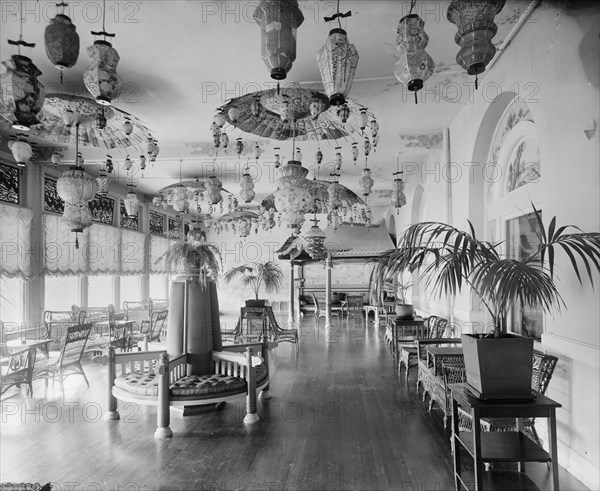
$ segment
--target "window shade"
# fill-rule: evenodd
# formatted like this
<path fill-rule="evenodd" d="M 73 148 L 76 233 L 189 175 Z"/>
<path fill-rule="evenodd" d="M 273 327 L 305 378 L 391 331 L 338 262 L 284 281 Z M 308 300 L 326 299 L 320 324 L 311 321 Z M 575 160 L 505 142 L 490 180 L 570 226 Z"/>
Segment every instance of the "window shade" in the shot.
<path fill-rule="evenodd" d="M 169 248 L 173 241 L 165 237 L 151 236 L 150 239 L 150 260 L 149 269 L 150 273 L 158 274 L 167 272 L 167 267 L 166 262 L 164 259 L 156 263 L 156 262 Z"/>
<path fill-rule="evenodd" d="M 85 229 L 82 233 L 77 234 L 79 245 L 78 250 L 75 244 L 76 234 L 70 231 L 70 227 L 62 221 L 62 217 L 55 215 L 46 214 L 44 217 L 44 273 L 51 275 L 77 275 L 86 274 L 88 270 L 88 253 L 89 229 Z"/>
<path fill-rule="evenodd" d="M 89 274 L 96 275 L 104 274 L 109 275 L 120 274 L 120 269 L 121 237 L 121 230 L 114 227 L 95 224 L 90 227 L 88 250 Z"/>
<path fill-rule="evenodd" d="M 0 243 L 1 249 L 0 272 L 3 276 L 12 277 L 20 277 L 24 279 L 30 279 L 33 275 L 31 257 L 34 252 L 31 242 L 31 231 L 33 212 L 26 208 L 11 206 L 0 204 Z"/>
<path fill-rule="evenodd" d="M 121 229 L 121 274 L 141 274 L 145 273 L 145 255 L 146 235 L 142 233 L 130 230 Z"/>

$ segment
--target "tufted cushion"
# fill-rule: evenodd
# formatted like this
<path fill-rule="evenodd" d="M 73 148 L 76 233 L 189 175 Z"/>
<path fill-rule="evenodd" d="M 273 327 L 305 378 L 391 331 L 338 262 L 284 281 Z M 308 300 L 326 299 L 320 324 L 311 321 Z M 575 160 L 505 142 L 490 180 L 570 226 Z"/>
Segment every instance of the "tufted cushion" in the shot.
<path fill-rule="evenodd" d="M 132 373 L 122 377 L 115 378 L 114 385 L 131 392 L 144 395 L 154 396 L 158 396 L 158 380 L 153 372 L 147 373 Z"/>
<path fill-rule="evenodd" d="M 171 385 L 171 394 L 175 396 L 200 395 L 213 394 L 225 392 L 237 392 L 246 390 L 246 381 L 242 378 L 227 375 L 213 374 L 208 375 L 193 375 L 184 377 Z"/>

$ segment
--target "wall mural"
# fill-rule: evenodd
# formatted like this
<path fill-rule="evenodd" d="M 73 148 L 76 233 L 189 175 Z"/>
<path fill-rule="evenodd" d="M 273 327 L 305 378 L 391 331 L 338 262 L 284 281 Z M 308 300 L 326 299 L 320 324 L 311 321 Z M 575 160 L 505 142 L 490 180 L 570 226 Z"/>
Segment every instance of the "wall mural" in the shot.
<path fill-rule="evenodd" d="M 111 225 L 113 224 L 115 199 L 107 196 L 96 195 L 94 199 L 88 203 L 92 221 L 104 224 Z"/>
<path fill-rule="evenodd" d="M 0 164 L 0 201 L 16 204 L 19 204 L 19 194 L 20 174 L 18 168 L 2 164 Z"/>
<path fill-rule="evenodd" d="M 56 188 L 57 184 L 57 180 L 46 176 L 44 179 L 44 211 L 53 213 L 62 214 L 64 210 L 64 202 L 59 196 Z"/>
<path fill-rule="evenodd" d="M 149 213 L 149 228 L 150 234 L 160 236 L 164 236 L 164 222 L 165 216 L 159 213 L 151 211 Z"/>
<path fill-rule="evenodd" d="M 127 214 L 124 203 L 121 199 L 120 202 L 120 220 L 121 228 L 129 229 L 131 230 L 138 231 L 138 217 L 130 218 Z"/>

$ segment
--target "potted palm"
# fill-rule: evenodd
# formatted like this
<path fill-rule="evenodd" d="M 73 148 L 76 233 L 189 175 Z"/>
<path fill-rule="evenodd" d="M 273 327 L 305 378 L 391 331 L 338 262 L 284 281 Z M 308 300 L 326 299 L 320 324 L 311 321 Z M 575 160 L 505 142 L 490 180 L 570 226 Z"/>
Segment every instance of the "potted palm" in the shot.
<path fill-rule="evenodd" d="M 224 278 L 227 283 L 231 282 L 235 278 L 240 278 L 243 285 L 249 285 L 254 292 L 255 298 L 246 300 L 246 306 L 263 306 L 267 303 L 265 299 L 259 299 L 259 293 L 262 286 L 264 286 L 265 291 L 269 293 L 278 291 L 281 286 L 283 278 L 283 274 L 281 268 L 270 260 L 263 263 L 257 262 L 246 264 L 231 268 L 225 273 Z"/>
<path fill-rule="evenodd" d="M 478 295 L 493 320 L 492 333 L 466 334 L 461 336 L 469 389 L 479 397 L 502 398 L 531 398 L 531 381 L 533 340 L 507 333 L 507 317 L 513 305 L 535 308 L 547 312 L 564 304 L 557 287 L 554 274 L 555 255 L 560 249 L 565 252 L 578 279 L 583 283 L 579 264 L 583 263 L 591 283 L 594 269 L 600 272 L 600 233 L 586 233 L 573 226 L 557 227 L 555 216 L 547 228 L 542 221 L 541 214 L 534 206 L 533 229 L 538 231 L 539 247 L 521 260 L 504 257 L 499 251 L 501 243 L 491 243 L 477 238 L 473 226 L 469 221 L 469 231 L 463 231 L 441 222 L 425 222 L 412 225 L 400 238 L 397 249 L 389 251 L 381 257 L 377 266 L 377 277 L 382 278 L 403 271 L 416 271 L 434 296 L 454 296 L 467 286 Z M 570 229 L 575 229 L 575 233 L 566 233 Z"/>

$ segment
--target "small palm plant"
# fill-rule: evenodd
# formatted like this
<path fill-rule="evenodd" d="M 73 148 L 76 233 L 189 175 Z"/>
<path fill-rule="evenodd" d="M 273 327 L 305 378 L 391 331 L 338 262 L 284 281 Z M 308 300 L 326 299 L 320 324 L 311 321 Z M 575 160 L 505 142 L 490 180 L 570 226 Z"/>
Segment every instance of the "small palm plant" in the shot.
<path fill-rule="evenodd" d="M 169 248 L 170 249 L 157 259 L 156 263 L 165 260 L 168 274 L 173 273 L 192 277 L 204 287 L 208 284 L 209 281 L 216 282 L 221 272 L 222 265 L 220 252 L 217 246 L 211 243 L 200 241 L 179 241 Z"/>
<path fill-rule="evenodd" d="M 283 278 L 283 274 L 281 268 L 271 261 L 262 263 L 258 262 L 246 264 L 231 268 L 225 273 L 224 278 L 227 283 L 231 282 L 234 278 L 239 277 L 244 285 L 249 285 L 253 290 L 255 295 L 255 299 L 259 301 L 259 294 L 260 288 L 264 285 L 265 291 L 269 293 L 278 291 L 281 286 Z"/>
<path fill-rule="evenodd" d="M 593 270 L 600 272 L 600 232 L 585 233 L 575 226 L 557 226 L 555 216 L 547 228 L 542 221 L 540 212 L 533 207 L 535 213 L 533 219 L 540 243 L 538 250 L 521 260 L 502 257 L 498 250 L 501 243 L 493 243 L 477 239 L 473 226 L 469 221 L 470 232 L 466 232 L 446 224 L 437 222 L 422 222 L 410 226 L 400 239 L 397 249 L 389 251 L 380 258 L 374 272 L 375 285 L 382 285 L 386 278 L 402 271 L 418 271 L 426 286 L 436 296 L 455 296 L 465 284 L 474 290 L 490 314 L 494 323 L 494 336 L 499 338 L 506 329 L 506 320 L 511 307 L 519 301 L 522 305 L 547 311 L 565 304 L 556 286 L 554 273 L 555 253 L 562 249 L 567 255 L 579 281 L 583 283 L 580 268 L 582 263 L 593 287 Z M 576 229 L 577 233 L 565 233 L 569 229 Z"/>

